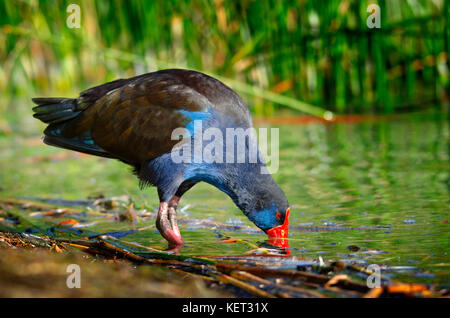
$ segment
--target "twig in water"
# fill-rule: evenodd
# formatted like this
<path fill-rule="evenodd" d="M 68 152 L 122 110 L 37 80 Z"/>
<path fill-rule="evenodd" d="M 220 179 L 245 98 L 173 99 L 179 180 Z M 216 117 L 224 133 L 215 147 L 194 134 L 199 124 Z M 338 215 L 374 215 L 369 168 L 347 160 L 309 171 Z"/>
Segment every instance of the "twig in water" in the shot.
<path fill-rule="evenodd" d="M 248 292 L 256 296 L 266 298 L 275 298 L 277 297 L 273 295 L 252 285 L 248 284 L 230 276 L 220 273 L 216 273 L 218 274 L 213 274 L 217 279 L 219 281 L 226 284 L 230 284 Z"/>

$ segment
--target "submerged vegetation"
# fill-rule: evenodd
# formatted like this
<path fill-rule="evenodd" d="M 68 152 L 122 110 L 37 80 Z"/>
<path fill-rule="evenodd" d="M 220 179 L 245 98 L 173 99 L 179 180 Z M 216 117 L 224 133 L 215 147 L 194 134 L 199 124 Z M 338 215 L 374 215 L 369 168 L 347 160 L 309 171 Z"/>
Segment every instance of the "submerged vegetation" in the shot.
<path fill-rule="evenodd" d="M 431 297 L 448 296 L 448 290 L 424 284 L 404 284 L 379 275 L 377 286 L 369 287 L 365 280 L 375 280 L 373 270 L 354 264 L 338 261 L 325 263 L 321 257 L 317 260 L 301 258 L 266 247 L 256 247 L 242 255 L 228 256 L 187 256 L 171 254 L 128 241 L 124 237 L 134 232 L 132 231 L 97 233 L 84 229 L 84 225 L 76 221 L 92 217 L 112 218 L 115 214 L 101 207 L 100 212 L 86 211 L 37 203 L 31 201 L 1 200 L 0 205 L 0 215 L 3 220 L 14 221 L 19 227 L 24 226 L 33 234 L 15 234 L 0 232 L 0 253 L 7 257 L 0 258 L 1 282 L 0 296 L 36 296 L 32 289 L 39 289 L 39 296 L 126 296 L 129 291 L 135 296 L 154 297 L 215 297 L 219 296 L 240 297 L 288 298 L 297 297 L 307 298 L 340 297 L 344 296 L 373 298 L 382 297 Z M 75 263 L 83 266 L 84 289 L 74 291 L 49 285 L 48 281 L 60 281 L 61 286 L 66 277 L 62 274 L 67 264 Z M 102 268 L 98 262 L 90 264 L 76 253 L 78 249 L 100 260 L 112 260 L 120 266 Z M 112 204 L 113 199 L 80 202 L 59 202 L 65 204 L 98 206 L 102 203 Z M 252 246 L 248 241 L 221 236 L 217 242 L 228 244 L 239 243 Z M 229 226 L 214 222 L 206 226 L 219 231 L 224 227 L 230 230 L 246 229 L 240 226 Z M 11 249 L 40 249 L 39 253 L 20 255 Z M 38 214 L 46 220 L 30 221 L 29 216 Z M 42 250 L 51 251 L 65 255 L 58 257 L 46 254 Z M 140 265 L 138 269 L 130 267 L 130 263 Z M 57 222 L 69 216 L 75 218 Z M 8 262 L 14 262 L 17 266 L 11 267 Z M 44 225 L 38 231 L 37 223 Z M 138 213 L 142 217 L 149 212 Z M 355 245 L 350 250 L 359 250 Z M 145 270 L 146 266 L 150 266 L 152 270 Z M 0 229 L 5 226 L 3 221 L 0 225 Z M 32 265 L 33 271 L 27 270 Z M 115 286 L 110 290 L 109 285 Z M 47 227 L 45 235 L 43 229 Z"/>

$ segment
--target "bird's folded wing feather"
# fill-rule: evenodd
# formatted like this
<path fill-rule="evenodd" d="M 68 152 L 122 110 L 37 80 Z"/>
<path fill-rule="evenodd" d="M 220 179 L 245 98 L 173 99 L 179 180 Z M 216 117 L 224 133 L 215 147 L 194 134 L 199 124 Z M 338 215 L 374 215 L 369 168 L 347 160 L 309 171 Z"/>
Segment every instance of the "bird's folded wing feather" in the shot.
<path fill-rule="evenodd" d="M 185 84 L 177 77 L 170 74 L 160 74 L 154 73 L 125 80 L 119 80 L 95 87 L 81 93 L 77 103 L 77 110 L 82 110 L 79 116 L 72 120 L 65 123 L 62 130 L 62 137 L 69 138 L 84 135 L 89 135 L 93 142 L 112 156 L 132 164 L 155 158 L 171 150 L 178 140 L 171 140 L 172 131 L 176 128 L 186 126 L 190 120 L 185 112 L 206 112 L 210 106 L 209 100 L 202 94 Z"/>

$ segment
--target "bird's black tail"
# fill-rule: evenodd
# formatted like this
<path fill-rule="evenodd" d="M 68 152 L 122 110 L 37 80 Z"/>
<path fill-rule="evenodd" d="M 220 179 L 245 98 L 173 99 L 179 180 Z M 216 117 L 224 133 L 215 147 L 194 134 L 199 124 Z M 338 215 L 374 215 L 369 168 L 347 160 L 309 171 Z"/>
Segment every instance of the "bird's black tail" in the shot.
<path fill-rule="evenodd" d="M 70 124 L 70 120 L 78 116 L 82 111 L 81 109 L 77 109 L 77 100 L 69 98 L 33 98 L 32 101 L 38 105 L 33 108 L 34 114 L 32 116 L 50 125 L 43 132 L 45 136 L 43 140 L 46 144 L 62 148 L 81 152 L 98 156 L 110 158 L 114 157 L 103 149 L 95 144 L 88 131 L 78 135 L 67 137 L 64 132 L 67 124 Z"/>
<path fill-rule="evenodd" d="M 77 116 L 81 111 L 76 109 L 77 103 L 77 99 L 65 98 L 33 98 L 32 100 L 37 106 L 32 109 L 34 112 L 33 117 L 34 117 L 48 124 L 54 124 L 62 122 L 73 118 Z"/>

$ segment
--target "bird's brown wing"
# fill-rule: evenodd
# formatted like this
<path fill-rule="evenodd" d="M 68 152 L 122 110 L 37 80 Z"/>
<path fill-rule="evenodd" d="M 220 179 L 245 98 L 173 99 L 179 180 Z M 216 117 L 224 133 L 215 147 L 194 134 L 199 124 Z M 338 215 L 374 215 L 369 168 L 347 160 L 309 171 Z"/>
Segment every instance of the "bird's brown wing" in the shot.
<path fill-rule="evenodd" d="M 162 73 L 156 72 L 125 80 L 119 80 L 95 87 L 81 93 L 76 108 L 82 111 L 78 116 L 65 123 L 61 127 L 61 138 L 71 139 L 80 136 L 90 136 L 92 142 L 110 155 L 131 164 L 137 164 L 143 161 L 155 158 L 171 150 L 178 140 L 170 140 L 174 128 L 183 127 L 191 120 L 179 111 L 196 112 L 206 112 L 211 105 L 209 100 L 205 96 L 181 81 L 179 77 L 170 73 Z"/>

